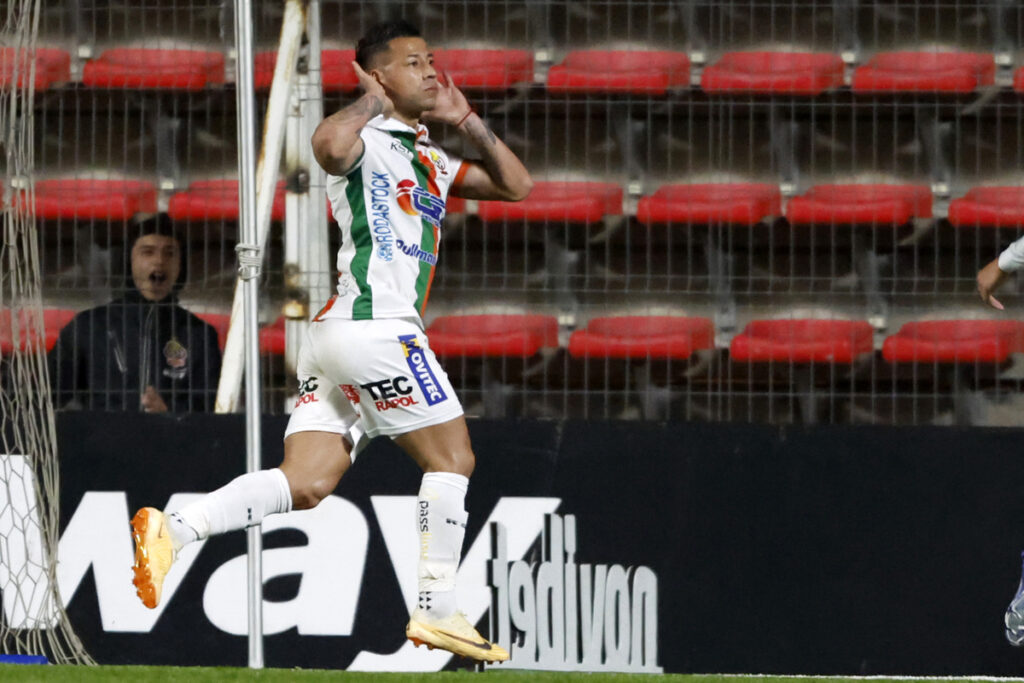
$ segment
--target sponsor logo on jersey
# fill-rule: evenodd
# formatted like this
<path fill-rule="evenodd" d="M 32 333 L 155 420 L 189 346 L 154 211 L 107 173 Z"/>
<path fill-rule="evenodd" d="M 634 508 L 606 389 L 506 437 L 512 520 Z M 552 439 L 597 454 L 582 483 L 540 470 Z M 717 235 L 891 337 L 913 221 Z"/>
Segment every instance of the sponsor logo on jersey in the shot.
<path fill-rule="evenodd" d="M 413 152 L 403 145 L 400 141 L 396 139 L 392 139 L 390 147 L 391 151 L 397 152 L 403 155 L 406 159 L 411 160 L 414 158 Z"/>
<path fill-rule="evenodd" d="M 424 250 L 417 244 L 412 244 L 406 243 L 400 238 L 396 240 L 396 245 L 401 252 L 407 255 L 429 264 L 436 267 L 437 261 L 437 255 Z"/>
<path fill-rule="evenodd" d="M 360 402 L 360 397 L 358 392 L 354 386 L 349 384 L 341 384 L 339 387 L 348 400 L 354 405 L 358 405 Z"/>
<path fill-rule="evenodd" d="M 400 376 L 394 378 L 361 384 L 360 387 L 368 392 L 374 401 L 374 406 L 377 411 L 381 412 L 395 408 L 406 407 L 419 404 L 412 395 L 413 390 L 408 377 Z"/>
<path fill-rule="evenodd" d="M 447 396 L 441 387 L 428 363 L 427 358 L 415 334 L 411 335 L 400 335 L 398 339 L 402 345 L 409 367 L 423 394 L 428 405 L 432 406 L 447 400 Z"/>
<path fill-rule="evenodd" d="M 377 246 L 376 251 L 377 257 L 386 262 L 393 261 L 394 234 L 390 218 L 389 198 L 391 193 L 391 184 L 388 174 L 374 171 L 370 183 L 371 202 L 370 207 L 370 226 L 374 241 Z"/>
<path fill-rule="evenodd" d="M 407 179 L 397 182 L 397 201 L 400 207 L 407 214 L 421 217 L 436 227 L 440 227 L 445 214 L 445 201 L 440 197 L 434 195 L 420 187 L 412 180 Z"/>

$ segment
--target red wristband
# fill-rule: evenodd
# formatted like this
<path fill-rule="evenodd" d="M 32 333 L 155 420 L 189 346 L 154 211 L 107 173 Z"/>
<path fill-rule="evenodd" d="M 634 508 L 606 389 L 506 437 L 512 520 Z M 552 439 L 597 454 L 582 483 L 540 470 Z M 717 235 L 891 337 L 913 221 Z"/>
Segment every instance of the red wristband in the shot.
<path fill-rule="evenodd" d="M 469 110 L 455 125 L 456 127 L 461 126 L 464 121 L 472 114 L 475 113 L 475 109 L 471 106 Z"/>

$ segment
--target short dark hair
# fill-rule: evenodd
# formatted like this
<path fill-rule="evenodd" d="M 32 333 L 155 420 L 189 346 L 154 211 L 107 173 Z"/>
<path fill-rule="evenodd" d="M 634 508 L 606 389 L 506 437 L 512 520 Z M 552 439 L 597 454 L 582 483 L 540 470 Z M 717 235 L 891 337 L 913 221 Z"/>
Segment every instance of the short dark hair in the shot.
<path fill-rule="evenodd" d="M 377 23 L 369 28 L 356 45 L 356 62 L 366 71 L 370 70 L 369 63 L 375 56 L 388 49 L 388 43 L 395 38 L 408 37 L 421 37 L 419 30 L 409 22 L 400 19 Z"/>

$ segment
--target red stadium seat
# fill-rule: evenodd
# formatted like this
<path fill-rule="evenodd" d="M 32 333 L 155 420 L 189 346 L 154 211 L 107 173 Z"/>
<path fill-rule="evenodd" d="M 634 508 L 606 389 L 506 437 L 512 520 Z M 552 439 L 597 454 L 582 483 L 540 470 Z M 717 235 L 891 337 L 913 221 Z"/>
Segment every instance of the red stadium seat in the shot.
<path fill-rule="evenodd" d="M 708 93 L 786 93 L 804 95 L 815 95 L 843 84 L 844 65 L 841 56 L 825 53 L 759 52 L 730 52 L 704 70 L 701 79 L 701 88 Z"/>
<path fill-rule="evenodd" d="M 197 317 L 213 326 L 217 333 L 218 339 L 218 345 L 223 351 L 226 341 L 227 334 L 230 326 L 230 314 L 200 313 L 196 313 Z"/>
<path fill-rule="evenodd" d="M 8 354 L 18 351 L 25 351 L 30 346 L 37 344 L 35 334 L 29 330 L 29 314 L 25 309 L 18 311 L 19 329 L 16 339 L 13 324 L 12 310 L 7 309 L 0 309 L 0 354 Z M 62 328 L 69 323 L 76 314 L 74 310 L 58 309 L 44 309 L 42 312 L 45 341 L 45 349 L 48 353 L 55 344 Z"/>
<path fill-rule="evenodd" d="M 697 350 L 714 348 L 714 325 L 709 318 L 669 316 L 621 316 L 617 317 L 599 317 L 590 320 L 586 327 L 573 333 L 569 342 L 570 356 L 582 358 L 648 359 L 646 358 L 686 360 Z"/>
<path fill-rule="evenodd" d="M 351 65 L 355 58 L 355 52 L 352 48 L 342 50 L 322 50 L 321 55 L 321 78 L 324 92 L 352 92 L 358 88 L 358 79 Z M 269 89 L 271 85 L 277 56 L 276 51 L 258 53 L 254 58 L 254 85 L 256 89 Z"/>
<path fill-rule="evenodd" d="M 47 90 L 52 84 L 70 81 L 70 54 L 62 50 L 49 48 L 39 48 L 32 51 L 31 55 L 35 62 L 35 71 L 34 88 L 38 91 Z M 4 47 L 0 49 L 0 87 L 23 87 L 24 77 L 30 73 L 29 51 L 24 48 Z M 13 81 L 17 74 L 17 82 Z"/>
<path fill-rule="evenodd" d="M 1024 352 L 1024 322 L 1001 320 L 939 320 L 905 323 L 897 333 L 888 337 L 883 344 L 883 357 L 890 362 L 944 363 L 965 362 L 1005 362 L 1010 353 Z"/>
<path fill-rule="evenodd" d="M 690 62 L 686 53 L 662 51 L 623 51 L 581 50 L 569 52 L 563 61 L 549 70 L 547 82 L 548 91 L 554 93 L 615 93 L 664 95 L 669 88 L 688 87 L 690 80 Z"/>
<path fill-rule="evenodd" d="M 91 87 L 187 90 L 199 90 L 207 86 L 224 82 L 225 58 L 221 52 L 176 49 L 171 50 L 140 48 L 119 48 L 104 51 L 99 57 L 86 63 L 83 72 L 83 83 Z"/>
<path fill-rule="evenodd" d="M 1024 186 L 994 186 L 973 188 L 963 197 L 952 200 L 948 210 L 948 218 L 951 224 L 957 227 L 980 227 L 1013 228 L 1024 226 Z"/>
<path fill-rule="evenodd" d="M 1021 67 L 1016 71 L 1014 79 L 1013 86 L 1014 90 L 1019 93 L 1024 93 L 1024 67 Z"/>
<path fill-rule="evenodd" d="M 196 181 L 190 184 L 186 190 L 175 194 L 171 197 L 168 208 L 168 214 L 172 219 L 192 221 L 211 220 L 239 220 L 239 204 L 238 181 L 231 179 L 217 179 L 213 180 Z M 284 219 L 285 211 L 285 181 L 279 181 L 276 187 L 271 216 L 272 220 L 279 221 Z"/>
<path fill-rule="evenodd" d="M 487 357 L 509 357 L 526 358 L 534 355 L 542 349 L 558 347 L 558 322 L 554 316 L 535 314 L 483 314 L 479 315 L 455 315 L 438 317 L 428 328 L 427 333 L 431 349 L 440 356 Z"/>
<path fill-rule="evenodd" d="M 533 52 L 522 50 L 485 49 L 440 49 L 434 51 L 435 66 L 438 70 L 450 76 L 457 87 L 485 90 L 504 90 L 519 82 L 533 82 L 534 59 Z"/>
<path fill-rule="evenodd" d="M 623 192 L 619 184 L 598 182 L 537 182 L 527 199 L 521 202 L 479 201 L 478 216 L 485 221 L 517 220 L 534 221 L 563 221 L 583 223 L 597 222 L 609 215 L 621 215 Z"/>
<path fill-rule="evenodd" d="M 891 92 L 896 91 L 919 92 L 970 92 L 978 87 L 994 84 L 995 62 L 992 54 L 981 53 L 929 52 L 889 52 L 878 54 L 854 71 L 851 88 L 856 92 Z"/>
<path fill-rule="evenodd" d="M 898 185 L 853 184 L 849 185 L 819 185 L 800 196 L 790 199 L 786 209 L 786 216 L 792 224 L 884 224 L 901 225 L 913 218 L 928 218 L 932 216 L 932 195 L 929 187 L 921 185 Z"/>
<path fill-rule="evenodd" d="M 285 352 L 285 320 L 283 316 L 278 318 L 271 324 L 260 328 L 259 333 L 259 340 L 260 352 L 272 355 L 283 355 Z"/>
<path fill-rule="evenodd" d="M 867 321 L 800 319 L 781 320 L 758 320 L 750 322 L 732 341 L 730 348 L 731 359 L 735 361 L 813 363 L 851 363 L 859 356 L 873 351 L 873 329 Z"/>
<path fill-rule="evenodd" d="M 637 218 L 641 223 L 689 223 L 693 224 L 726 223 L 753 225 L 770 216 L 781 215 L 781 196 L 778 186 L 770 184 L 735 183 L 731 184 L 684 184 L 663 186 L 652 195 L 641 198 L 638 203 Z"/>
<path fill-rule="evenodd" d="M 34 213 L 38 218 L 51 219 L 80 219 L 125 220 L 140 212 L 149 213 L 157 211 L 157 191 L 155 185 L 145 181 L 120 179 L 112 180 L 86 179 L 52 179 L 39 181 L 35 185 L 35 202 Z M 27 200 L 27 193 L 21 192 L 20 199 L 23 206 Z"/>

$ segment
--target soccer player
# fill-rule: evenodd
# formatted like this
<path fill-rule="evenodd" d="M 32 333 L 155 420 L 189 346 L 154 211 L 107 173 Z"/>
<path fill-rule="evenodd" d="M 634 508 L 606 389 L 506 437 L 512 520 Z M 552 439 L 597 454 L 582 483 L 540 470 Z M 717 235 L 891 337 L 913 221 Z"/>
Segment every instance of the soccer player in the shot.
<path fill-rule="evenodd" d="M 1004 305 L 993 295 L 1005 281 L 1010 273 L 1024 269 L 1024 237 L 1014 242 L 995 259 L 982 268 L 976 276 L 977 289 L 983 301 L 990 306 L 999 310 L 1004 310 Z M 1024 572 L 1016 593 L 1004 614 L 1005 636 L 1012 645 L 1019 646 L 1024 645 Z"/>
<path fill-rule="evenodd" d="M 313 320 L 298 360 L 299 397 L 286 431 L 284 460 L 280 467 L 243 475 L 171 515 L 143 507 L 132 520 L 136 549 L 134 582 L 145 605 L 158 605 L 163 582 L 178 549 L 194 540 L 258 524 L 269 514 L 312 508 L 330 494 L 370 437 L 390 436 L 424 470 L 414 523 L 419 531 L 418 602 L 405 629 L 409 640 L 482 661 L 506 661 L 508 652 L 483 638 L 456 608 L 455 583 L 467 518 L 463 503 L 475 460 L 461 406 L 446 375 L 430 349 L 421 317 L 428 298 L 448 192 L 474 199 L 523 200 L 533 185 L 526 168 L 475 112 L 452 81 L 435 70 L 431 52 L 416 29 L 404 21 L 377 24 L 359 41 L 353 66 L 365 94 L 321 123 L 311 138 L 315 157 L 327 172 L 327 194 L 344 238 L 338 256 L 338 290 Z M 479 161 L 463 160 L 434 144 L 421 120 L 452 125 L 477 152 Z"/>

